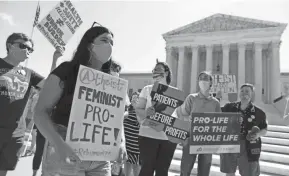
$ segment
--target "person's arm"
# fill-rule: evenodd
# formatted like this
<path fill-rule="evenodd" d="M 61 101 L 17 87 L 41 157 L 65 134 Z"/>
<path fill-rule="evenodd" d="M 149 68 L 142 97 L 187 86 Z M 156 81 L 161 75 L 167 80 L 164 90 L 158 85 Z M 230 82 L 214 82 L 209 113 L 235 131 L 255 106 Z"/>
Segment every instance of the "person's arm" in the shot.
<path fill-rule="evenodd" d="M 135 107 L 135 110 L 137 115 L 137 119 L 141 125 L 142 123 L 146 117 L 146 113 L 147 95 L 148 92 L 147 87 L 144 87 L 141 92 L 139 96 L 139 98 L 138 102 Z"/>
<path fill-rule="evenodd" d="M 45 138 L 50 142 L 54 144 L 64 143 L 64 141 L 54 128 L 51 120 L 50 115 L 51 114 L 53 109 L 59 100 L 61 96 L 63 91 L 61 87 L 60 86 L 61 82 L 60 78 L 55 75 L 51 74 L 47 79 L 41 92 L 40 93 L 38 101 L 36 105 L 34 121 L 38 129 Z"/>
<path fill-rule="evenodd" d="M 34 71 L 32 71 L 31 74 L 31 85 L 37 89 L 41 88 L 43 86 L 45 78 L 44 80 L 44 77 Z"/>
<path fill-rule="evenodd" d="M 190 119 L 190 115 L 192 108 L 194 99 L 193 95 L 188 95 L 183 104 L 176 109 L 175 113 L 178 119 L 179 118 L 181 120 L 190 120 L 191 118 Z"/>
<path fill-rule="evenodd" d="M 261 116 L 262 120 L 261 123 L 257 126 L 261 129 L 260 130 L 258 134 L 257 133 L 258 137 L 262 137 L 266 135 L 267 134 L 267 130 L 268 124 L 266 119 L 266 115 L 265 112 L 262 111 L 262 118 Z"/>
<path fill-rule="evenodd" d="M 216 103 L 216 107 L 215 112 L 222 112 L 221 106 L 219 101 L 217 102 Z"/>

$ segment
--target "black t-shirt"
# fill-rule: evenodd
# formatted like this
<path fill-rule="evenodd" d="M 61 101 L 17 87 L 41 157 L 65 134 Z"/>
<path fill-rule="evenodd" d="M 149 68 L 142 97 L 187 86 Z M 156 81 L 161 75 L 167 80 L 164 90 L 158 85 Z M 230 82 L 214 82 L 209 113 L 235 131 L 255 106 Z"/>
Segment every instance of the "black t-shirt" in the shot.
<path fill-rule="evenodd" d="M 68 86 L 66 83 L 68 76 L 72 76 L 68 74 L 70 74 L 72 69 L 73 69 L 70 62 L 65 62 L 61 64 L 50 73 L 56 76 L 60 79 L 62 83 L 59 84 L 65 85 L 64 86 L 62 95 L 60 99 L 54 108 L 53 112 L 52 113 L 52 120 L 54 123 L 62 125 L 67 127 L 68 125 L 70 114 L 73 98 L 73 94 L 75 93 L 71 91 L 67 91 L 70 90 L 64 87 Z M 74 87 L 76 86 L 74 85 L 73 85 Z"/>
<path fill-rule="evenodd" d="M 13 134 L 13 136 L 18 137 L 23 136 L 25 132 L 26 126 L 25 122 L 25 118 L 21 118 L 29 97 L 29 94 L 32 86 L 36 87 L 39 82 L 44 79 L 44 78 L 35 72 L 27 68 L 20 66 L 14 66 L 6 62 L 0 58 L 0 119 L 0 138 L 9 137 Z"/>
<path fill-rule="evenodd" d="M 241 137 L 244 139 L 248 133 L 248 131 L 252 129 L 253 126 L 257 126 L 261 129 L 259 130 L 266 129 L 267 127 L 266 115 L 265 112 L 251 103 L 248 106 L 245 110 L 241 110 L 240 105 L 241 107 L 241 103 L 239 102 L 235 102 L 231 103 L 227 103 L 222 109 L 223 112 L 240 112 L 243 119 L 243 123 L 241 125 Z"/>

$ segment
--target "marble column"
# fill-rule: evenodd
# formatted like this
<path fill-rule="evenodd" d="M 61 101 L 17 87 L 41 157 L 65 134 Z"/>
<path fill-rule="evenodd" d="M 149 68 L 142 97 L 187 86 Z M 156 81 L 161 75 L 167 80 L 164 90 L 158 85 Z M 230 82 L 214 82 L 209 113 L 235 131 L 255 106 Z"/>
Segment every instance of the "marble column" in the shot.
<path fill-rule="evenodd" d="M 213 50 L 213 45 L 207 45 L 206 48 L 206 71 L 208 71 L 212 72 L 213 62 L 212 58 L 213 56 L 212 57 L 213 52 L 212 54 Z"/>
<path fill-rule="evenodd" d="M 272 101 L 277 98 L 281 96 L 280 79 L 280 47 L 281 41 L 275 41 L 271 43 L 272 51 L 271 68 L 271 101 Z"/>
<path fill-rule="evenodd" d="M 199 51 L 199 46 L 195 45 L 197 46 L 192 46 L 191 51 L 192 49 L 192 54 L 191 71 L 191 78 L 190 93 L 195 93 L 197 90 L 197 80 L 198 74 L 199 60 L 199 56 L 198 49 Z"/>
<path fill-rule="evenodd" d="M 178 50 L 179 54 L 178 61 L 178 68 L 177 73 L 178 71 L 177 78 L 177 88 L 181 90 L 183 90 L 183 82 L 184 78 L 183 80 L 184 74 L 184 67 L 185 51 L 185 47 L 179 47 Z"/>
<path fill-rule="evenodd" d="M 230 45 L 228 44 L 223 44 L 222 47 L 223 62 L 221 63 L 223 63 L 222 66 L 222 74 L 228 75 L 229 73 L 229 57 Z M 226 101 L 228 100 L 228 93 L 226 92 L 224 92 L 226 93 L 222 92 L 222 99 Z"/>
<path fill-rule="evenodd" d="M 263 77 L 262 79 L 262 43 L 254 43 L 255 55 L 254 61 L 255 79 L 255 102 L 260 103 L 262 102 L 262 90 L 263 86 L 262 81 Z"/>
<path fill-rule="evenodd" d="M 237 84 L 238 91 L 239 89 L 245 82 L 245 58 L 246 48 L 246 44 L 244 43 L 238 43 L 238 86 Z"/>
<path fill-rule="evenodd" d="M 173 60 L 174 59 L 172 53 L 173 52 L 172 47 L 168 47 L 167 45 L 166 50 L 166 62 L 170 67 L 172 70 Z"/>
<path fill-rule="evenodd" d="M 166 61 L 169 66 L 170 66 L 172 74 L 172 80 L 171 84 L 172 86 L 176 86 L 177 80 L 177 61 L 174 55 L 174 51 L 173 47 L 168 47 L 167 45 L 166 50 Z"/>

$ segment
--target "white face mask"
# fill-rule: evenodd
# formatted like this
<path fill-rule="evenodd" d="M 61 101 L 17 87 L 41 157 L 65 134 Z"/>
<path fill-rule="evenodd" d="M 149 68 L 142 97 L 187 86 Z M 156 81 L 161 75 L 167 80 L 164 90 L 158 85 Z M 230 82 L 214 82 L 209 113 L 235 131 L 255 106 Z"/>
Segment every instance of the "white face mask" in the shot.
<path fill-rule="evenodd" d="M 208 81 L 199 81 L 199 86 L 202 91 L 207 91 L 210 87 L 210 82 Z"/>
<path fill-rule="evenodd" d="M 100 62 L 105 63 L 109 60 L 112 54 L 112 45 L 108 43 L 104 43 L 106 44 L 98 44 L 100 45 L 93 44 L 93 46 L 92 50 L 93 54 Z"/>

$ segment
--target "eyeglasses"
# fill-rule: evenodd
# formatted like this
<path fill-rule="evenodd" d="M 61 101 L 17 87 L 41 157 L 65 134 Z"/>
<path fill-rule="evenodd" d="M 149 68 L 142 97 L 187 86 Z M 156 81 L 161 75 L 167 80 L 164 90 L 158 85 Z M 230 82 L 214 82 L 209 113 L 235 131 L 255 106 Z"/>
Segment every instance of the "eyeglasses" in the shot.
<path fill-rule="evenodd" d="M 90 27 L 92 28 L 97 25 L 102 27 L 102 25 L 101 24 L 97 22 L 93 22 L 92 26 Z"/>
<path fill-rule="evenodd" d="M 18 47 L 21 49 L 27 49 L 29 53 L 31 53 L 35 50 L 34 49 L 22 43 L 18 42 L 14 42 L 13 44 L 18 44 Z"/>

